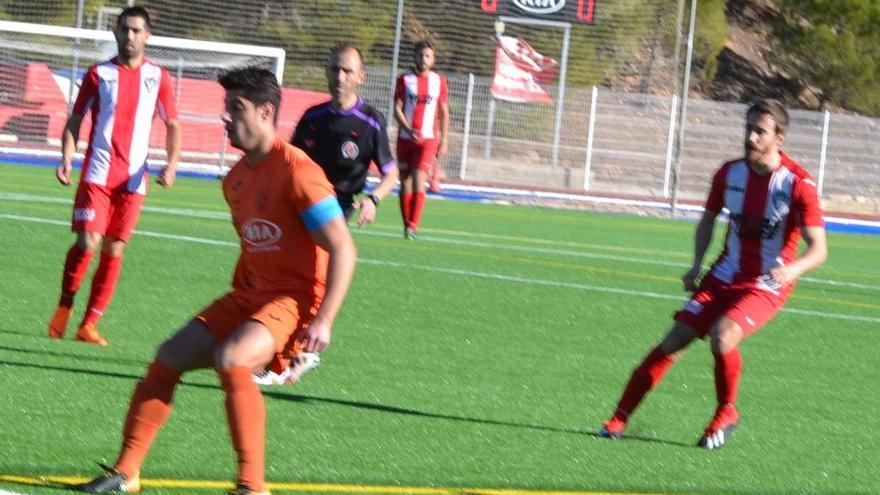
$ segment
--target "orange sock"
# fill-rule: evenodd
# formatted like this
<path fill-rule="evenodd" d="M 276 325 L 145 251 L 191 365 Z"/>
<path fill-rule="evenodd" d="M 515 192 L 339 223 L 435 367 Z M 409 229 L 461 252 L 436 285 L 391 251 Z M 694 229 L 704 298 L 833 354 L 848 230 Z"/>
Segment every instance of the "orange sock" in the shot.
<path fill-rule="evenodd" d="M 226 409 L 232 442 L 238 458 L 238 483 L 258 492 L 264 491 L 265 427 L 265 406 L 263 397 L 257 385 L 253 382 L 251 369 L 241 366 L 234 366 L 218 371 L 222 386 L 226 394 Z"/>
<path fill-rule="evenodd" d="M 129 478 L 138 472 L 158 432 L 167 419 L 172 409 L 173 392 L 179 380 L 181 373 L 156 360 L 149 367 L 146 375 L 136 386 L 131 400 L 123 431 L 123 439 L 121 451 L 115 465 L 117 470 Z"/>

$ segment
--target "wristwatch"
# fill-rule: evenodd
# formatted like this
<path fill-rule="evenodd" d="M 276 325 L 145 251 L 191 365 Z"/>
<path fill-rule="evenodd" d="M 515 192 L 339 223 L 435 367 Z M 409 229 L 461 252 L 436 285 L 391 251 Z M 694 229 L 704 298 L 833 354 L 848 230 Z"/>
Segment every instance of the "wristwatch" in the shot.
<path fill-rule="evenodd" d="M 371 193 L 371 194 L 368 195 L 368 197 L 373 203 L 376 207 L 378 207 L 380 203 L 381 199 L 376 195 Z"/>

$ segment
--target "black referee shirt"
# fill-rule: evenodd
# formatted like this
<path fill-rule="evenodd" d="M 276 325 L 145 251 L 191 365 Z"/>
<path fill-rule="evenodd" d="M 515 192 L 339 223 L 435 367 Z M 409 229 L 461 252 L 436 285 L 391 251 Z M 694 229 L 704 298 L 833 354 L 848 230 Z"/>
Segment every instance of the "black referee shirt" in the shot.
<path fill-rule="evenodd" d="M 396 164 L 391 154 L 387 135 L 385 118 L 382 114 L 359 98 L 355 106 L 347 110 L 336 110 L 329 101 L 312 107 L 306 111 L 296 128 L 290 143 L 305 151 L 309 157 L 323 168 L 329 180 L 334 186 L 338 200 L 344 211 L 348 210 L 353 202 L 353 197 L 364 189 L 371 160 L 376 163 L 383 175 Z"/>

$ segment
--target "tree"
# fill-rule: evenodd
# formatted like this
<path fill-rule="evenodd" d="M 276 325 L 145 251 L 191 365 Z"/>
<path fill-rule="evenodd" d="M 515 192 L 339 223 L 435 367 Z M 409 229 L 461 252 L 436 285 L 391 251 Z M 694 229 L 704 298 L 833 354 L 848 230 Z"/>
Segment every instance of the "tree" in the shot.
<path fill-rule="evenodd" d="M 817 88 L 817 94 L 823 107 L 829 102 L 861 112 L 875 114 L 880 113 L 880 4 L 875 0 L 779 0 L 779 14 L 771 25 L 775 36 L 774 43 L 773 60 L 806 85 Z"/>

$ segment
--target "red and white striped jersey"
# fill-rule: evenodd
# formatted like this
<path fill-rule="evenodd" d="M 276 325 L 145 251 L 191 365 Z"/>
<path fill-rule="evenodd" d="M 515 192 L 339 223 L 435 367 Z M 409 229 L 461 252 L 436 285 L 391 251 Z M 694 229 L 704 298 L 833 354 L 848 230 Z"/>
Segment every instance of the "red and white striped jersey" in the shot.
<path fill-rule="evenodd" d="M 445 77 L 430 70 L 426 75 L 421 76 L 412 71 L 400 75 L 396 83 L 395 100 L 403 101 L 403 111 L 406 118 L 416 132 L 420 134 L 422 139 L 438 139 L 438 119 L 439 105 L 447 103 L 447 83 Z M 413 136 L 408 130 L 400 129 L 398 135 L 400 139 L 412 140 Z"/>
<path fill-rule="evenodd" d="M 91 111 L 92 125 L 88 149 L 85 156 L 81 180 L 113 189 L 124 187 L 130 192 L 146 194 L 147 174 L 146 161 L 153 118 L 156 113 L 165 121 L 177 118 L 173 95 L 173 84 L 168 72 L 148 59 L 137 68 L 129 68 L 121 65 L 113 58 L 89 68 L 84 78 L 73 109 L 74 114 L 82 116 Z"/>
<path fill-rule="evenodd" d="M 794 260 L 798 253 L 801 226 L 825 226 L 817 192 L 817 184 L 810 174 L 784 153 L 780 153 L 781 165 L 775 172 L 763 176 L 754 172 L 744 159 L 725 163 L 715 174 L 705 208 L 710 211 L 719 212 L 725 207 L 729 213 L 729 223 L 723 251 L 712 267 L 710 274 L 727 283 L 737 284 L 762 285 L 760 276 L 777 266 L 782 266 Z"/>

